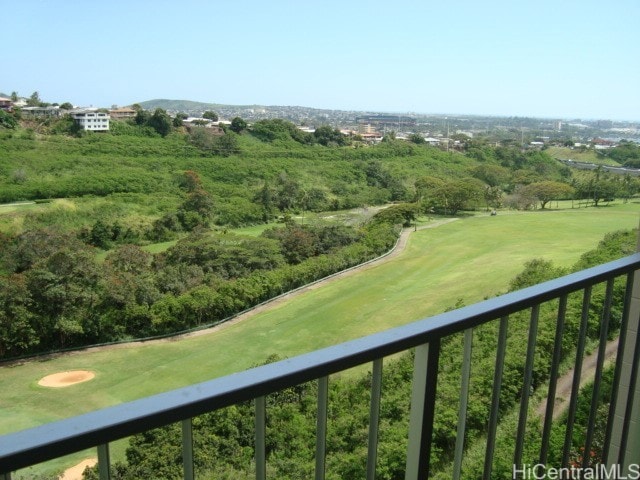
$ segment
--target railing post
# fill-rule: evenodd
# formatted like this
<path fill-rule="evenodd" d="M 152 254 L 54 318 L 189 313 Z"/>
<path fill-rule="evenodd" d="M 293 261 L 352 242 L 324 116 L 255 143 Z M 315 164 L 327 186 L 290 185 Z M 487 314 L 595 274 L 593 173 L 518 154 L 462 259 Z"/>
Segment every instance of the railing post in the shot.
<path fill-rule="evenodd" d="M 573 432 L 575 420 L 583 361 L 588 323 L 588 317 L 592 288 L 591 286 L 587 286 L 583 292 L 581 319 L 575 358 L 573 378 L 567 416 L 565 435 L 561 466 L 566 468 L 569 464 L 569 460 L 572 446 Z"/>
<path fill-rule="evenodd" d="M 97 447 L 98 459 L 99 480 L 110 480 L 110 463 L 109 444 L 102 444 Z"/>
<path fill-rule="evenodd" d="M 508 317 L 505 316 L 500 319 L 497 349 L 492 391 L 491 408 L 487 436 L 487 441 L 482 480 L 489 480 L 491 476 L 495 446 L 496 435 L 499 412 L 500 395 L 504 365 L 504 359 L 506 348 L 508 321 Z"/>
<path fill-rule="evenodd" d="M 463 455 L 464 451 L 464 444 L 466 428 L 466 421 L 468 402 L 471 367 L 471 360 L 473 336 L 473 329 L 470 328 L 464 331 L 463 356 L 461 378 L 460 402 L 454 458 L 453 479 L 456 480 L 460 479 Z"/>
<path fill-rule="evenodd" d="M 194 480 L 194 475 L 193 448 L 192 418 L 189 418 L 182 421 L 182 445 L 183 467 L 184 480 Z"/>
<path fill-rule="evenodd" d="M 526 356 L 523 385 L 521 395 L 520 410 L 516 438 L 516 443 L 514 457 L 514 465 L 518 466 L 522 464 L 522 457 L 528 410 L 528 404 L 531 391 L 533 367 L 538 325 L 539 313 L 540 305 L 534 305 L 531 311 L 531 315 Z"/>
<path fill-rule="evenodd" d="M 327 420 L 328 414 L 328 377 L 325 376 L 318 379 L 317 429 L 316 432 L 316 457 L 315 480 L 323 480 L 325 475 L 326 449 Z"/>
<path fill-rule="evenodd" d="M 262 396 L 255 399 L 255 448 L 256 480 L 266 480 L 266 397 Z"/>
<path fill-rule="evenodd" d="M 627 318 L 623 320 L 623 324 L 627 321 L 627 328 L 623 353 L 623 357 L 620 363 L 621 369 L 614 414 L 609 454 L 605 461 L 610 466 L 619 464 L 620 459 L 624 459 L 623 472 L 627 471 L 628 466 L 632 464 L 640 464 L 640 378 L 639 380 L 640 370 L 636 364 L 634 369 L 634 361 L 637 362 L 636 350 L 640 333 L 640 271 L 635 271 L 633 278 L 633 283 Z M 640 228 L 636 251 L 640 252 Z M 625 418 L 625 413 L 630 413 L 629 418 Z M 626 432 L 626 439 L 622 434 Z M 635 372 L 635 378 L 631 377 Z M 628 425 L 624 427 L 627 420 Z"/>
<path fill-rule="evenodd" d="M 600 336 L 598 348 L 598 354 L 592 393 L 591 405 L 587 427 L 582 467 L 586 469 L 589 465 L 589 458 L 595 433 L 595 426 L 601 387 L 604 364 L 609 327 L 612 300 L 614 284 L 614 279 L 612 278 L 607 281 L 605 300 L 603 307 L 602 318 L 600 324 Z"/>
<path fill-rule="evenodd" d="M 409 427 L 408 448 L 405 475 L 405 480 L 425 480 L 429 477 L 430 455 L 432 439 L 435 401 L 438 371 L 440 340 L 436 338 L 429 343 L 416 347 L 415 355 Z"/>
<path fill-rule="evenodd" d="M 373 363 L 370 410 L 368 444 L 367 467 L 367 480 L 375 480 L 377 457 L 377 450 L 380 410 L 381 398 L 382 378 L 383 358 L 378 358 Z"/>

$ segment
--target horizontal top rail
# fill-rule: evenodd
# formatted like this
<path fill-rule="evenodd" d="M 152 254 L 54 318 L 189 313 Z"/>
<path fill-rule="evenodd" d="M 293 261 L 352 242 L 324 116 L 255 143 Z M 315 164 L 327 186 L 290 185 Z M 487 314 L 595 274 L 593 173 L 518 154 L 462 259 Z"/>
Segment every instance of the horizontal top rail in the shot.
<path fill-rule="evenodd" d="M 412 323 L 291 358 L 211 380 L 14 433 L 0 437 L 0 473 L 11 471 L 168 424 L 261 396 L 354 367 L 476 326 L 601 282 L 640 269 L 640 252 L 630 256 L 458 309 L 420 320 Z"/>

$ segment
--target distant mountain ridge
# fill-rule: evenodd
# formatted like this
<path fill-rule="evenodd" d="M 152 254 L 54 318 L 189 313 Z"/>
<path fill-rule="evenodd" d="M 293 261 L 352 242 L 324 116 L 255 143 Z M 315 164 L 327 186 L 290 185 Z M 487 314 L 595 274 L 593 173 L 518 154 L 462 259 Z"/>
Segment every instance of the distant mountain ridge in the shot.
<path fill-rule="evenodd" d="M 152 110 L 158 108 L 175 111 L 206 110 L 216 108 L 223 105 L 218 104 L 186 100 L 162 99 L 153 99 L 137 103 L 143 108 L 147 110 Z"/>
<path fill-rule="evenodd" d="M 257 104 L 249 105 L 236 105 L 224 104 L 186 100 L 164 99 L 153 99 L 137 103 L 143 108 L 148 110 L 150 109 L 161 108 L 167 110 L 181 111 L 196 110 L 206 110 L 218 108 L 223 109 L 252 110 L 281 110 L 283 109 L 306 110 L 318 112 L 339 112 L 344 110 L 321 109 L 312 107 L 294 106 L 261 105 Z M 356 112 L 359 113 L 372 113 L 370 112 Z M 348 113 L 356 113 L 353 110 Z"/>
<path fill-rule="evenodd" d="M 210 110 L 216 112 L 221 119 L 228 120 L 239 117 L 249 121 L 278 118 L 288 120 L 298 124 L 317 125 L 330 123 L 336 125 L 354 123 L 357 116 L 365 114 L 373 114 L 376 112 L 349 111 L 324 109 L 298 106 L 236 105 L 229 105 L 185 100 L 163 99 L 153 99 L 137 103 L 146 110 L 163 109 L 170 113 L 182 112 L 192 116 L 201 116 L 204 111 Z"/>

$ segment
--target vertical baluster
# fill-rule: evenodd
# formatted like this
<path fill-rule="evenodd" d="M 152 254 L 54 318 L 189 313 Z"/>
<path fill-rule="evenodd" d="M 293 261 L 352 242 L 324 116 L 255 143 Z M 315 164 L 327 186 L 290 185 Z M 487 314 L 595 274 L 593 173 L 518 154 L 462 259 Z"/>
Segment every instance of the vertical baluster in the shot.
<path fill-rule="evenodd" d="M 492 465 L 495 446 L 495 439 L 498 420 L 499 408 L 499 402 L 506 345 L 508 322 L 508 317 L 501 317 L 500 322 L 499 333 L 494 374 L 492 396 L 492 402 L 487 437 L 487 444 L 485 454 L 485 459 L 482 479 L 487 480 L 491 478 Z"/>
<path fill-rule="evenodd" d="M 102 444 L 97 447 L 98 460 L 99 480 L 110 480 L 110 463 L 109 444 Z"/>
<path fill-rule="evenodd" d="M 554 341 L 554 347 L 551 367 L 549 379 L 549 385 L 545 412 L 540 454 L 540 464 L 546 464 L 547 460 L 548 450 L 552 424 L 559 366 L 562 354 L 562 343 L 566 313 L 567 301 L 567 295 L 563 295 L 560 299 L 558 311 Z"/>
<path fill-rule="evenodd" d="M 514 465 L 519 466 L 522 464 L 522 455 L 524 444 L 524 440 L 528 410 L 528 405 L 531 388 L 535 349 L 537 337 L 537 330 L 540 305 L 532 306 L 529 330 L 523 385 L 521 395 L 519 418 L 516 439 L 516 444 L 514 456 Z"/>
<path fill-rule="evenodd" d="M 581 322 L 575 360 L 571 394 L 568 411 L 562 460 L 562 467 L 568 467 L 569 458 L 571 447 L 577 404 L 577 399 L 579 391 L 581 372 L 583 360 L 588 320 L 589 307 L 592 287 L 589 286 L 584 289 L 582 307 Z"/>
<path fill-rule="evenodd" d="M 453 476 L 454 480 L 459 480 L 461 473 L 461 467 L 464 448 L 464 442 L 466 427 L 466 416 L 467 412 L 469 388 L 471 367 L 471 357 L 472 349 L 473 331 L 471 328 L 464 331 L 464 336 L 463 357 L 461 377 L 461 384 L 459 414 L 455 449 L 454 458 L 454 463 Z"/>
<path fill-rule="evenodd" d="M 405 475 L 405 480 L 425 480 L 429 477 L 430 459 L 437 382 L 440 346 L 440 339 L 435 339 L 428 343 L 415 348 L 415 356 L 409 428 L 408 448 Z"/>
<path fill-rule="evenodd" d="M 610 458 L 612 438 L 614 429 L 616 406 L 618 402 L 618 393 L 621 387 L 621 378 L 623 367 L 623 363 L 625 356 L 625 349 L 627 338 L 627 331 L 629 327 L 630 308 L 632 295 L 634 284 L 634 274 L 630 272 L 627 276 L 622 318 L 616 356 L 616 362 L 613 382 L 611 392 L 611 397 L 604 443 L 602 458 L 605 464 L 610 465 L 614 463 L 614 457 Z"/>
<path fill-rule="evenodd" d="M 182 421 L 182 448 L 183 466 L 184 480 L 192 480 L 195 478 L 194 474 L 193 451 L 192 419 L 189 418 Z"/>
<path fill-rule="evenodd" d="M 589 465 L 591 448 L 593 440 L 596 416 L 599 401 L 602 377 L 603 367 L 605 358 L 612 299 L 613 293 L 614 279 L 609 279 L 607 282 L 605 298 L 600 326 L 600 334 L 597 360 L 592 393 L 591 406 L 587 427 L 582 466 L 585 468 Z"/>
<path fill-rule="evenodd" d="M 316 442 L 316 456 L 315 479 L 318 480 L 323 480 L 325 475 L 326 445 L 328 406 L 328 377 L 325 376 L 318 379 L 318 396 L 317 419 Z"/>
<path fill-rule="evenodd" d="M 622 466 L 628 467 L 626 463 L 626 457 L 628 449 L 633 451 L 634 458 L 629 459 L 629 462 L 637 462 L 639 456 L 638 451 L 639 437 L 638 432 L 639 428 L 637 415 L 633 418 L 634 409 L 635 395 L 637 392 L 637 386 L 640 364 L 640 330 L 635 330 L 635 342 L 631 367 L 627 400 L 625 408 L 620 448 L 617 463 Z M 630 432 L 635 432 L 634 438 L 629 438 Z M 632 420 L 634 425 L 632 431 Z"/>
<path fill-rule="evenodd" d="M 375 480 L 377 457 L 377 448 L 379 424 L 382 379 L 383 359 L 380 358 L 373 361 L 370 410 L 368 444 L 367 469 L 367 480 Z"/>
<path fill-rule="evenodd" d="M 255 451 L 256 473 L 256 480 L 266 480 L 266 396 L 262 396 L 255 399 Z"/>

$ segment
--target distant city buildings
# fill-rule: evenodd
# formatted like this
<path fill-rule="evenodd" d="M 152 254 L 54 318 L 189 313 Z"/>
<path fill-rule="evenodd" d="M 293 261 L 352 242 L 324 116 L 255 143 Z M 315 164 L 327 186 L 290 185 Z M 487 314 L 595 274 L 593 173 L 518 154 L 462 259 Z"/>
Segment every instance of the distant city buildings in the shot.
<path fill-rule="evenodd" d="M 416 118 L 403 115 L 366 115 L 356 117 L 356 121 L 358 125 L 367 125 L 370 127 L 375 127 L 380 129 L 389 128 L 394 128 L 399 130 L 403 128 L 411 127 L 415 127 L 417 123 L 417 119 Z"/>

